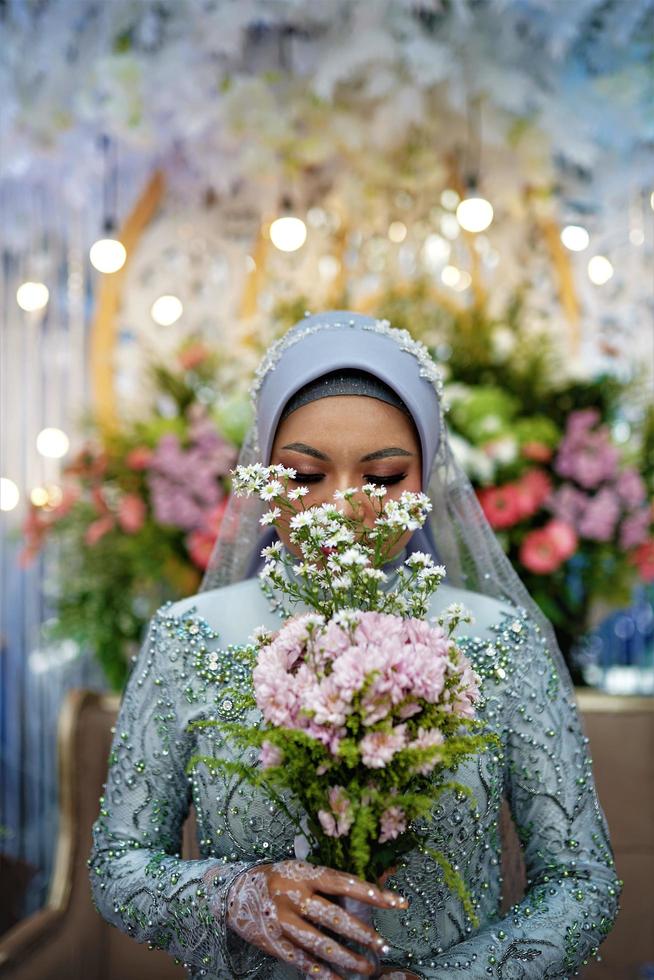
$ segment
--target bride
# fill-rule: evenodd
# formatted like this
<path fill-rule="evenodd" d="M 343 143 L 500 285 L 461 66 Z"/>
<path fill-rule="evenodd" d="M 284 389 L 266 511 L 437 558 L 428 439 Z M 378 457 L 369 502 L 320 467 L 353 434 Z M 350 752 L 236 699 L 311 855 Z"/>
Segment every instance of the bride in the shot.
<path fill-rule="evenodd" d="M 431 842 L 458 869 L 472 897 L 479 925 L 474 926 L 444 881 L 440 867 L 425 853 L 410 851 L 380 887 L 298 859 L 289 820 L 250 786 L 198 767 L 190 779 L 185 768 L 192 755 L 223 755 L 229 750 L 215 728 L 187 731 L 193 720 L 237 718 L 225 688 L 238 684 L 240 667 L 230 656 L 230 644 L 244 643 L 256 627 L 280 624 L 256 577 L 261 548 L 277 533 L 291 555 L 294 549 L 284 528 L 261 535 L 262 503 L 254 498 L 232 498 L 201 593 L 160 610 L 155 616 L 123 697 L 90 862 L 94 900 L 102 916 L 138 940 L 170 951 L 195 978 L 339 976 L 348 971 L 372 974 L 370 962 L 347 945 L 352 939 L 378 953 L 382 976 L 495 980 L 568 977 L 594 956 L 616 917 L 619 889 L 606 827 L 598 801 L 569 678 L 551 631 L 500 549 L 448 444 L 439 372 L 424 346 L 382 321 L 343 311 L 307 317 L 268 350 L 252 385 L 257 418 L 242 451 L 240 463 L 279 463 L 297 470 L 297 483 L 309 488 L 304 506 L 330 501 L 335 491 L 370 483 L 386 486 L 390 499 L 407 490 L 428 492 L 433 506 L 428 526 L 401 539 L 387 566 L 388 575 L 413 550 L 430 552 L 447 570 L 447 579 L 432 598 L 431 617 L 453 602 L 462 602 L 475 617 L 456 636 L 482 679 L 483 704 L 477 715 L 500 738 L 502 750 L 466 761 L 456 775 L 474 793 L 476 811 L 451 792 L 440 797 L 431 817 Z M 502 917 L 499 816 L 503 798 L 508 801 L 523 846 L 528 888 L 522 901 Z M 196 809 L 201 860 L 180 859 L 181 827 L 192 802 Z M 373 927 L 351 916 L 337 902 L 347 894 L 374 907 Z"/>

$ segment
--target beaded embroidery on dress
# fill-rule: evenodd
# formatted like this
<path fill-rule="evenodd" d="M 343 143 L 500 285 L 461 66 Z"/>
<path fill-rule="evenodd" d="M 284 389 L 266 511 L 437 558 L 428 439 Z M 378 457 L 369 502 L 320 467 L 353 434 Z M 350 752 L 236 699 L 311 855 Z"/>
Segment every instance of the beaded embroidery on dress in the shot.
<path fill-rule="evenodd" d="M 502 752 L 472 760 L 458 770 L 457 778 L 471 789 L 473 803 L 452 794 L 440 798 L 433 815 L 433 844 L 460 868 L 481 924 L 476 933 L 428 855 L 411 851 L 387 885 L 410 899 L 409 911 L 375 911 L 374 921 L 389 948 L 382 962 L 437 980 L 459 975 L 476 980 L 524 980 L 569 976 L 595 953 L 615 918 L 619 891 L 605 824 L 596 797 L 586 747 L 573 702 L 568 697 L 538 626 L 524 615 L 498 605 L 498 622 L 459 640 L 483 679 L 485 701 L 479 716 L 501 737 Z M 126 692 L 116 730 L 107 787 L 94 832 L 91 871 L 94 899 L 105 918 L 141 941 L 167 950 L 186 964 L 192 978 L 258 977 L 273 980 L 299 975 L 240 938 L 226 924 L 230 886 L 253 865 L 292 858 L 295 829 L 283 814 L 249 787 L 198 766 L 189 785 L 185 769 L 191 755 L 229 752 L 215 729 L 187 732 L 189 722 L 226 713 L 233 718 L 233 705 L 225 704 L 225 688 L 238 683 L 217 630 L 193 609 L 163 608 L 156 617 Z M 507 795 L 524 846 L 529 886 L 523 901 L 502 918 L 498 817 L 503 795 Z M 179 859 L 180 832 L 191 798 L 196 808 L 201 860 Z M 206 596 L 205 609 L 220 600 L 220 591 Z"/>

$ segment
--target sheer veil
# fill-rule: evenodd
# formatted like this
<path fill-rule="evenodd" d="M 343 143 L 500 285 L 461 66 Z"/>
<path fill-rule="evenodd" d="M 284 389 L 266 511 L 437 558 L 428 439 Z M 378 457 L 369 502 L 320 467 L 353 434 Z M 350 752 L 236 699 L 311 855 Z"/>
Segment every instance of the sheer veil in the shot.
<path fill-rule="evenodd" d="M 482 511 L 470 481 L 453 454 L 442 410 L 437 418 L 432 420 L 438 441 L 426 489 L 433 506 L 427 531 L 436 543 L 438 560 L 445 565 L 449 584 L 506 602 L 525 611 L 546 642 L 562 683 L 572 698 L 573 692 L 568 670 L 558 647 L 552 627 L 526 589 L 498 542 Z M 223 587 L 247 578 L 256 562 L 262 543 L 262 530 L 258 522 L 267 506 L 255 497 L 232 497 L 228 504 L 214 549 L 200 591 Z M 255 413 L 259 410 L 261 386 L 288 349 L 316 333 L 343 328 L 343 317 L 357 317 L 347 321 L 357 329 L 379 334 L 396 342 L 398 350 L 415 358 L 415 383 L 427 378 L 436 390 L 442 408 L 442 389 L 437 368 L 424 346 L 415 340 L 405 331 L 395 330 L 386 322 L 342 312 L 323 314 L 298 324 L 270 349 L 258 369 L 252 391 Z M 245 440 L 239 456 L 239 464 L 268 463 L 260 446 L 260 430 L 256 413 L 255 421 Z M 348 366 L 347 354 L 343 354 L 343 366 Z"/>

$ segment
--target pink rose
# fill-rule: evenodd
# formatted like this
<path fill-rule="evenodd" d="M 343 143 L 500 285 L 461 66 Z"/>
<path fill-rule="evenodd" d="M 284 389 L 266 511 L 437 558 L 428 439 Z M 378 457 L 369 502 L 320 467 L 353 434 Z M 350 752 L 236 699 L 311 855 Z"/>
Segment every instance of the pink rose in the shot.
<path fill-rule="evenodd" d="M 84 537 L 85 544 L 90 547 L 94 546 L 108 533 L 114 528 L 114 519 L 111 514 L 106 514 L 90 524 L 86 530 Z"/>
<path fill-rule="evenodd" d="M 144 501 L 140 497 L 135 494 L 127 494 L 121 499 L 118 514 L 118 521 L 123 531 L 128 534 L 136 534 L 144 525 L 147 513 L 147 508 Z"/>

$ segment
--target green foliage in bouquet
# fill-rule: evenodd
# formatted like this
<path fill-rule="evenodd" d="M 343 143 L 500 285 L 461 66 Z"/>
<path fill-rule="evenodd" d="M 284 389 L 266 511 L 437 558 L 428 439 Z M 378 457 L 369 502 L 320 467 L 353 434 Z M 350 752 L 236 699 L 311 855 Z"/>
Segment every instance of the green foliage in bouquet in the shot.
<path fill-rule="evenodd" d="M 152 405 L 145 417 L 123 422 L 115 430 L 103 431 L 91 424 L 88 442 L 64 471 L 60 497 L 44 508 L 32 506 L 26 519 L 24 561 L 29 562 L 48 544 L 58 557 L 59 577 L 45 582 L 57 615 L 51 634 L 72 638 L 97 656 L 112 688 L 120 691 L 128 674 L 130 658 L 137 648 L 149 618 L 162 603 L 195 592 L 210 555 L 226 501 L 229 469 L 235 459 L 236 448 L 219 433 L 221 407 L 215 385 L 217 371 L 216 356 L 201 343 L 192 340 L 178 352 L 175 364 L 151 367 Z"/>

